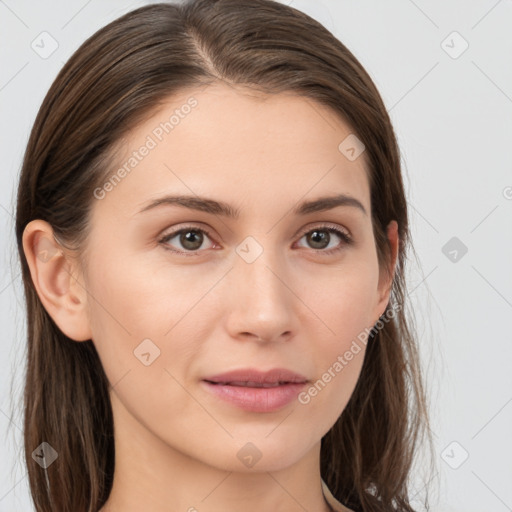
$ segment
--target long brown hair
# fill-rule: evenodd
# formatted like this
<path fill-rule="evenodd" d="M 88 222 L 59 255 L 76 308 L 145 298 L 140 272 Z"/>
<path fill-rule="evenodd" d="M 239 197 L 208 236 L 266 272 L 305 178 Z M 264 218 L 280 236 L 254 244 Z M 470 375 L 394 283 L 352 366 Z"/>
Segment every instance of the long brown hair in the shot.
<path fill-rule="evenodd" d="M 390 252 L 385 228 L 392 219 L 398 222 L 400 245 L 388 310 L 395 308 L 393 318 L 371 333 L 360 377 L 346 409 L 321 442 L 321 475 L 337 500 L 357 511 L 412 511 L 409 479 L 420 439 L 425 436 L 431 443 L 426 400 L 415 335 L 407 308 L 405 264 L 410 243 L 407 207 L 396 138 L 386 108 L 372 80 L 353 54 L 320 24 L 302 12 L 272 0 L 193 0 L 180 4 L 156 4 L 132 10 L 95 33 L 72 55 L 53 83 L 38 112 L 24 156 L 17 197 L 16 234 L 26 300 L 28 353 L 24 394 L 24 451 L 32 499 L 38 512 L 94 512 L 103 506 L 110 492 L 114 473 L 114 434 L 108 382 L 92 340 L 78 343 L 64 336 L 45 310 L 34 288 L 22 244 L 23 228 L 33 219 L 43 219 L 52 225 L 57 241 L 79 252 L 87 239 L 94 190 L 111 174 L 115 146 L 129 130 L 150 116 L 163 101 L 183 89 L 205 86 L 216 81 L 249 86 L 266 93 L 293 92 L 329 107 L 346 122 L 364 144 L 370 190 L 373 229 L 381 270 L 387 268 Z M 32 451 L 45 441 L 58 452 L 58 457 L 45 471 L 32 459 Z"/>

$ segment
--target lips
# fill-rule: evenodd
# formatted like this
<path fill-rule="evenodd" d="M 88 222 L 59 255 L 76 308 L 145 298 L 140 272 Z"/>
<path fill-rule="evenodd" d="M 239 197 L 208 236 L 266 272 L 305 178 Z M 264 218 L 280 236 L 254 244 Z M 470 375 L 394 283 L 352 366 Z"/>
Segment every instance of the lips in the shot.
<path fill-rule="evenodd" d="M 253 369 L 246 369 L 236 370 L 220 374 L 207 377 L 202 380 L 213 384 L 237 386 L 241 387 L 268 388 L 280 386 L 286 384 L 299 384 L 308 382 L 307 378 L 300 374 L 283 368 L 278 368 L 263 372 Z"/>
<path fill-rule="evenodd" d="M 292 371 L 282 368 L 278 368 L 266 372 L 250 369 L 237 370 L 217 375 L 210 376 L 202 380 L 201 384 L 204 391 L 226 403 L 239 409 L 254 413 L 270 413 L 275 412 L 293 403 L 308 381 L 304 376 Z"/>
<path fill-rule="evenodd" d="M 260 383 L 252 381 L 244 382 L 246 381 L 235 381 L 231 382 L 211 382 L 217 384 L 235 386 L 242 387 L 246 387 L 267 388 L 276 387 L 280 385 L 286 384 L 289 382 L 267 383 Z"/>

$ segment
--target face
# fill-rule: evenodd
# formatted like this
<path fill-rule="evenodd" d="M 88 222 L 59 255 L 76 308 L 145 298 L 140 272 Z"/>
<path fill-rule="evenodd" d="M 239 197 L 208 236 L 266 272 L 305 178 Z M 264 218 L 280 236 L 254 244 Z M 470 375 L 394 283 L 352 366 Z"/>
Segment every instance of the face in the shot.
<path fill-rule="evenodd" d="M 91 233 L 84 255 L 87 265 L 83 278 L 89 296 L 87 313 L 93 340 L 110 383 L 114 416 L 134 425 L 159 445 L 210 465 L 232 471 L 249 471 L 245 455 L 259 456 L 258 470 L 275 470 L 293 464 L 319 443 L 344 410 L 358 380 L 366 346 L 355 340 L 375 323 L 386 307 L 371 224 L 370 194 L 363 156 L 350 160 L 337 147 L 352 131 L 328 109 L 305 98 L 289 94 L 266 96 L 215 84 L 202 90 L 189 90 L 169 99 L 159 112 L 131 132 L 117 156 L 118 165 L 93 200 Z M 290 384 L 286 374 L 278 378 L 289 383 L 270 388 L 229 384 L 229 377 L 219 378 L 225 384 L 209 384 L 204 380 L 234 370 L 268 371 L 278 368 L 293 372 L 306 384 Z M 344 195 L 351 198 L 329 208 L 315 208 L 314 201 Z M 169 198 L 178 196 L 189 197 L 180 203 Z"/>

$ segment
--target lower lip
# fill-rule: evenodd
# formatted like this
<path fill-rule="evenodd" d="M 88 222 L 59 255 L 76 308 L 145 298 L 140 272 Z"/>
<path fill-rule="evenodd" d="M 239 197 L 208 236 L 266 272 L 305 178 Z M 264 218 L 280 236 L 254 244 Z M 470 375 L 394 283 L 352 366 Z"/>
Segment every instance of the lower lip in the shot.
<path fill-rule="evenodd" d="M 222 399 L 244 410 L 254 412 L 274 412 L 284 407 L 296 399 L 298 395 L 307 383 L 293 383 L 285 384 L 274 387 L 261 388 L 249 387 L 235 386 L 220 384 L 214 384 L 206 381 L 202 381 L 208 391 Z"/>

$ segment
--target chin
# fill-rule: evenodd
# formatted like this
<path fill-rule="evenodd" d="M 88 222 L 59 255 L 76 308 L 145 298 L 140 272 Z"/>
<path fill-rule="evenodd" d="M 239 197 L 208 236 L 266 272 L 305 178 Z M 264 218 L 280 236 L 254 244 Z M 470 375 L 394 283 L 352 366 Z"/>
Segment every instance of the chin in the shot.
<path fill-rule="evenodd" d="M 223 470 L 245 473 L 254 473 L 283 470 L 293 465 L 307 453 L 308 449 L 304 442 L 304 436 L 293 441 L 290 437 L 275 435 L 267 430 L 260 436 L 248 436 L 242 439 L 238 438 L 231 443 L 226 443 L 224 451 L 215 458 L 214 466 L 222 466 Z"/>

